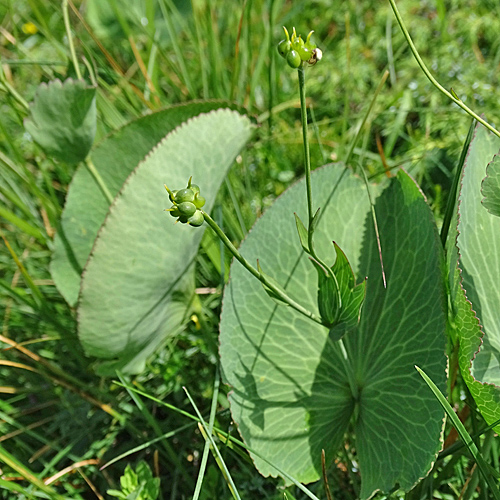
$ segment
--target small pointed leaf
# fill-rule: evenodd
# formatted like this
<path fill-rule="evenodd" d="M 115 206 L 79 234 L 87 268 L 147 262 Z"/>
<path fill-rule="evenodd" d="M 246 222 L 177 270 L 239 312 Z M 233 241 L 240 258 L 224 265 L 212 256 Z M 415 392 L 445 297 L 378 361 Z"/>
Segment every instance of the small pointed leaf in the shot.
<path fill-rule="evenodd" d="M 330 329 L 330 336 L 333 341 L 339 340 L 347 333 L 357 327 L 360 319 L 362 308 L 366 294 L 366 279 L 351 290 L 348 297 L 342 303 L 341 313 L 336 324 Z"/>
<path fill-rule="evenodd" d="M 308 234 L 307 230 L 305 226 L 298 215 L 294 213 L 297 230 L 302 248 L 303 248 L 306 253 L 309 253 L 308 238 Z"/>

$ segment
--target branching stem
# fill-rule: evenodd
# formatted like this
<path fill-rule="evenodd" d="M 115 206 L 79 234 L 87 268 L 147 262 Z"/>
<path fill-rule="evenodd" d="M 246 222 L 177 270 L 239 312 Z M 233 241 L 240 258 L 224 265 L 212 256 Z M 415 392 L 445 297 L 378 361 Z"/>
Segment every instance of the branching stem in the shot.
<path fill-rule="evenodd" d="M 206 222 L 214 231 L 219 238 L 224 244 L 235 258 L 255 277 L 275 294 L 281 300 L 300 313 L 317 323 L 323 325 L 323 320 L 305 308 L 294 300 L 268 280 L 266 276 L 261 273 L 248 262 L 231 242 L 222 230 L 210 216 L 210 215 L 202 210 L 203 215 Z"/>

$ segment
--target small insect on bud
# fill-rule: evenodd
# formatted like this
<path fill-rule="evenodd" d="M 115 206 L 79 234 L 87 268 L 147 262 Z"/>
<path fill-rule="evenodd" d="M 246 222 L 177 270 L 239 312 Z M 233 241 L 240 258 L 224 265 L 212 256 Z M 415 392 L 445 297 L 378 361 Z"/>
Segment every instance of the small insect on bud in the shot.
<path fill-rule="evenodd" d="M 314 65 L 319 61 L 322 59 L 322 53 L 321 49 L 317 48 L 316 48 L 312 50 L 312 52 L 311 57 L 308 62 L 309 65 Z"/>

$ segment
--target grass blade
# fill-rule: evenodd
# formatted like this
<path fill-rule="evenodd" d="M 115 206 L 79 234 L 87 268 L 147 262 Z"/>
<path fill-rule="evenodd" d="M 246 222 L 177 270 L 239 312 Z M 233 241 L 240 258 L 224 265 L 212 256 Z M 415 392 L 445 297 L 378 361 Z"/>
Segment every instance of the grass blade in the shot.
<path fill-rule="evenodd" d="M 491 491 L 492 495 L 495 500 L 500 500 L 500 492 L 497 485 L 492 476 L 492 470 L 481 454 L 475 443 L 458 417 L 444 396 L 438 388 L 419 366 L 414 366 L 417 370 L 436 397 L 448 416 L 476 462 Z"/>
<path fill-rule="evenodd" d="M 184 390 L 199 419 L 199 426 L 205 439 L 209 442 L 209 445 L 224 476 L 227 482 L 233 497 L 237 500 L 241 500 L 233 480 L 218 448 L 214 440 L 210 431 L 190 394 L 188 390 L 184 386 Z"/>

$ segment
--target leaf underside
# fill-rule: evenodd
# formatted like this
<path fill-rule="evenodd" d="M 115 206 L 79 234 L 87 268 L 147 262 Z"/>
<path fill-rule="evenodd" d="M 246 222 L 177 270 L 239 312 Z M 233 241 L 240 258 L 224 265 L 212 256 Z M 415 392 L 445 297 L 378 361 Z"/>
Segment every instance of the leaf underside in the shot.
<path fill-rule="evenodd" d="M 388 285 L 383 287 L 378 250 L 365 184 L 336 164 L 314 171 L 312 180 L 315 204 L 321 206 L 322 217 L 315 234 L 316 250 L 323 260 L 332 255 L 330 242 L 334 239 L 347 255 L 359 282 L 368 275 L 366 298 L 358 328 L 343 338 L 351 357 L 360 394 L 357 400 L 353 397 L 346 374 L 346 366 L 338 343 L 329 338 L 327 329 L 313 323 L 294 311 L 269 302 L 260 285 L 235 262 L 231 269 L 231 280 L 224 293 L 220 341 L 221 361 L 226 382 L 232 386 L 230 398 L 233 417 L 245 442 L 276 465 L 302 482 L 316 481 L 321 475 L 321 449 L 332 461 L 355 414 L 356 447 L 362 478 L 361 498 L 368 498 L 378 489 L 388 491 L 396 485 L 408 490 L 429 471 L 439 449 L 444 412 L 413 367 L 421 365 L 443 391 L 446 378 L 444 295 L 440 271 L 442 253 L 432 215 L 415 183 L 402 171 L 378 197 L 376 208 Z M 290 295 L 316 313 L 317 273 L 298 244 L 293 212 L 303 219 L 306 213 L 304 181 L 283 194 L 257 223 L 241 247 L 242 254 L 251 261 L 258 258 Z M 276 471 L 257 457 L 253 458 L 262 475 L 277 475 Z"/>
<path fill-rule="evenodd" d="M 80 287 L 81 274 L 89 256 L 97 234 L 108 212 L 109 203 L 89 171 L 82 164 L 75 174 L 70 186 L 61 220 L 61 226 L 54 240 L 54 252 L 50 266 L 51 274 L 59 291 L 71 306 L 76 306 Z M 134 120 L 112 133 L 96 146 L 92 152 L 92 160 L 112 196 L 116 196 L 129 175 L 144 157 L 173 129 L 194 116 L 221 108 L 229 108 L 228 104 L 218 101 L 194 102 L 170 107 Z"/>
<path fill-rule="evenodd" d="M 163 210 L 171 204 L 162 184 L 183 187 L 192 174 L 193 181 L 199 183 L 207 200 L 207 210 L 211 209 L 218 189 L 235 157 L 249 138 L 253 128 L 249 118 L 229 109 L 221 109 L 192 119 L 172 131 L 138 166 L 129 177 L 110 208 L 108 216 L 99 233 L 83 274 L 78 311 L 78 334 L 87 354 L 105 359 L 114 358 L 130 372 L 141 371 L 146 356 L 165 340 L 166 335 L 179 325 L 187 306 L 185 296 L 179 288 L 192 275 L 189 271 L 204 230 L 174 223 L 174 219 Z"/>

